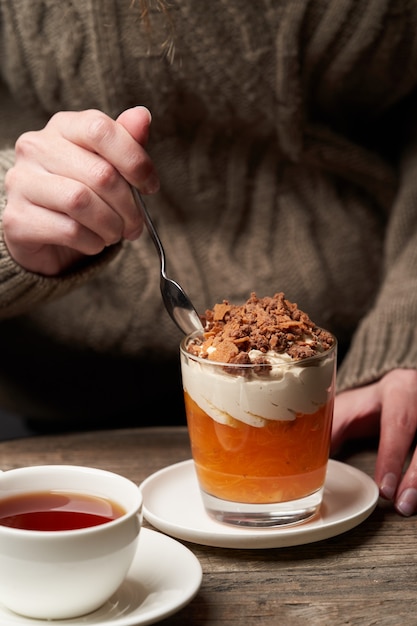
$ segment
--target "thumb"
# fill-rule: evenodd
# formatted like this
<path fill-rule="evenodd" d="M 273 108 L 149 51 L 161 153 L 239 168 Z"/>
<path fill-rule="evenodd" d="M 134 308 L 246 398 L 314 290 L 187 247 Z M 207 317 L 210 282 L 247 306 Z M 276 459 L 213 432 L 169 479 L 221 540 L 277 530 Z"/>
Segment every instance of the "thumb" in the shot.
<path fill-rule="evenodd" d="M 145 106 L 137 106 L 124 111 L 118 116 L 117 121 L 124 127 L 135 140 L 143 146 L 145 146 L 148 140 L 151 121 L 151 113 Z"/>

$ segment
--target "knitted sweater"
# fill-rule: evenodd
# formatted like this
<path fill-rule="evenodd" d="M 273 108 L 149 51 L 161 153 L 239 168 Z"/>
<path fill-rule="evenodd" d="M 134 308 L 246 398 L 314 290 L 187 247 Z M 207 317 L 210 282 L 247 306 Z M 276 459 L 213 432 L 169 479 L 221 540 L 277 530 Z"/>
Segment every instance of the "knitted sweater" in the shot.
<path fill-rule="evenodd" d="M 171 0 L 169 21 L 159 10 L 151 12 L 150 32 L 141 20 L 139 8 L 132 0 L 74 0 L 62 3 L 51 0 L 0 0 L 1 118 L 0 186 L 1 206 L 5 205 L 4 174 L 13 162 L 13 140 L 25 129 L 41 127 L 56 110 L 98 108 L 113 116 L 136 103 L 148 106 L 153 117 L 149 149 L 161 177 L 161 191 L 147 201 L 167 251 L 169 274 L 181 283 L 200 312 L 225 298 L 240 303 L 254 290 L 260 297 L 282 291 L 319 324 L 336 334 L 343 359 L 338 372 L 339 390 L 370 383 L 395 367 L 417 368 L 417 159 L 415 134 L 417 67 L 417 4 L 406 0 L 209 0 Z M 181 387 L 176 366 L 180 334 L 164 310 L 159 292 L 158 259 L 146 232 L 137 242 L 124 242 L 62 277 L 44 277 L 26 271 L 13 262 L 0 236 L 0 404 L 29 416 L 76 419 L 115 419 L 130 412 L 140 424 L 153 419 L 168 386 Z M 174 55 L 163 54 L 163 42 L 173 35 Z"/>

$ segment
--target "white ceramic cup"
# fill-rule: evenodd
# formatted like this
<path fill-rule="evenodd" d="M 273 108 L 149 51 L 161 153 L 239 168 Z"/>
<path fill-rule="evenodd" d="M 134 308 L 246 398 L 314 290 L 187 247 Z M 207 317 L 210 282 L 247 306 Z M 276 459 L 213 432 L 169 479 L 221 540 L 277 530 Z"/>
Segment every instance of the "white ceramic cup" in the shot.
<path fill-rule="evenodd" d="M 121 506 L 126 513 L 115 519 L 100 525 L 79 529 L 58 531 L 26 530 L 0 525 L 0 600 L 8 609 L 27 617 L 43 619 L 66 619 L 84 615 L 97 609 L 108 600 L 123 582 L 135 554 L 142 521 L 142 497 L 139 487 L 126 478 L 110 472 L 93 468 L 65 465 L 52 465 L 19 468 L 0 472 L 0 499 L 9 497 L 13 494 L 38 492 L 54 490 L 75 492 L 105 498 Z"/>

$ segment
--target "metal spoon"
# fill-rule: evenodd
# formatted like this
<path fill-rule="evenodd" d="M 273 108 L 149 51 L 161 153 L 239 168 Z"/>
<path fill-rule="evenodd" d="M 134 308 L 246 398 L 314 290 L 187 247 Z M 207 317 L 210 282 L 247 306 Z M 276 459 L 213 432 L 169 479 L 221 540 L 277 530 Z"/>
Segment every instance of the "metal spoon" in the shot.
<path fill-rule="evenodd" d="M 202 323 L 193 305 L 183 289 L 178 283 L 167 277 L 165 270 L 166 264 L 165 253 L 160 239 L 141 194 L 132 185 L 131 189 L 137 206 L 143 216 L 147 228 L 158 253 L 160 260 L 160 289 L 165 306 L 170 316 L 182 332 L 187 335 L 197 330 L 203 331 Z"/>

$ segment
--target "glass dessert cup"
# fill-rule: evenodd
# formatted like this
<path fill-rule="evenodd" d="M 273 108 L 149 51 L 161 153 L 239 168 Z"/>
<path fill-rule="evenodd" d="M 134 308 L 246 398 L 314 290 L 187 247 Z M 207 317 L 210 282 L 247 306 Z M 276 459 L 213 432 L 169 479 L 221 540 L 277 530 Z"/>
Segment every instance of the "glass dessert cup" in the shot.
<path fill-rule="evenodd" d="M 212 518 L 230 524 L 258 527 L 268 527 L 300 523 L 309 519 L 318 513 L 322 501 L 329 451 L 334 402 L 337 344 L 319 355 L 298 361 L 289 360 L 278 364 L 228 364 L 215 362 L 190 354 L 187 350 L 188 344 L 200 335 L 197 331 L 181 342 L 181 366 L 187 421 L 193 459 L 205 509 Z"/>

